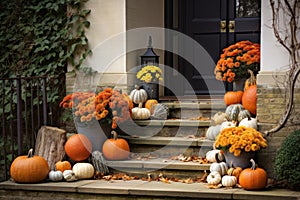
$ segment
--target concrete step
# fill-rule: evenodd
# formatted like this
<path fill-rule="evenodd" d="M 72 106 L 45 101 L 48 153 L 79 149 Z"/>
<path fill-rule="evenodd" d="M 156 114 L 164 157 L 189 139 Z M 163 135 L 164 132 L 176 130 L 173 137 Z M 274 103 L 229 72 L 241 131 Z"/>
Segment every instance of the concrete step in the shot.
<path fill-rule="evenodd" d="M 110 168 L 110 172 L 115 173 L 124 173 L 128 174 L 132 176 L 143 177 L 147 176 L 149 174 L 152 178 L 156 178 L 161 174 L 168 177 L 185 178 L 196 178 L 202 176 L 205 171 L 209 172 L 210 164 L 202 164 L 198 161 L 193 161 L 185 162 L 168 158 L 153 158 L 141 157 L 141 159 L 136 159 L 120 161 L 107 161 L 107 163 Z"/>
<path fill-rule="evenodd" d="M 207 152 L 212 149 L 214 141 L 208 140 L 202 137 L 200 138 L 176 137 L 161 137 L 157 136 L 151 137 L 141 137 L 123 136 L 128 142 L 133 153 L 150 153 L 160 157 L 169 157 L 176 156 L 181 154 L 187 156 L 199 156 L 204 157 Z"/>
<path fill-rule="evenodd" d="M 204 100 L 192 101 L 161 101 L 161 103 L 165 104 L 169 109 L 169 118 L 184 119 L 196 118 L 200 116 L 205 117 L 209 117 L 209 118 L 219 111 L 225 111 L 226 107 L 224 103 L 223 99 L 212 99 L 206 100 L 208 99 L 202 99 Z"/>
<path fill-rule="evenodd" d="M 179 136 L 181 137 L 193 135 L 196 137 L 204 137 L 207 129 L 210 125 L 211 121 L 210 118 L 202 118 L 202 120 L 186 119 L 178 119 L 156 120 L 141 120 L 129 121 L 121 124 L 120 128 L 129 135 L 133 136 L 144 137 L 160 136 L 167 137 L 172 137 Z"/>

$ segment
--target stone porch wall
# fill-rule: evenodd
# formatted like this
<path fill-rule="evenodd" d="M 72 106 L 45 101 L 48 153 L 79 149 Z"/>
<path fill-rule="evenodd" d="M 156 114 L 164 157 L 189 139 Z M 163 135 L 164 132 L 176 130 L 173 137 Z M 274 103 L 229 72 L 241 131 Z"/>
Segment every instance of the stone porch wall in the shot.
<path fill-rule="evenodd" d="M 284 78 L 284 73 L 279 76 L 270 75 L 262 74 L 258 75 L 257 96 L 257 117 L 259 125 L 259 131 L 262 132 L 269 130 L 275 127 L 279 122 L 285 110 L 286 101 L 285 94 L 285 88 L 280 84 Z M 279 149 L 283 140 L 292 132 L 295 130 L 300 129 L 300 122 L 299 118 L 300 108 L 300 93 L 299 82 L 295 90 L 294 103 L 295 103 L 292 119 L 290 119 L 285 127 L 279 131 L 267 137 L 269 145 L 266 149 L 262 150 L 258 155 L 258 164 L 267 170 L 269 176 L 275 178 L 274 168 L 274 164 L 276 153 Z"/>

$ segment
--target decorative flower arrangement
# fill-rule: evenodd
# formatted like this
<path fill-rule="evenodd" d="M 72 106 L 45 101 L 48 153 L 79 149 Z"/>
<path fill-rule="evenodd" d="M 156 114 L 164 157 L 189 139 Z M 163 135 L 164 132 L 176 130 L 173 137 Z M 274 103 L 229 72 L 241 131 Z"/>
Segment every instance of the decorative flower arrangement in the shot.
<path fill-rule="evenodd" d="M 260 44 L 249 42 L 251 41 L 240 41 L 224 49 L 216 66 L 214 72 L 217 80 L 231 82 L 243 78 L 248 78 L 250 75 L 248 69 L 252 70 L 255 75 L 258 73 L 260 66 Z"/>
<path fill-rule="evenodd" d="M 242 151 L 248 152 L 253 151 L 257 151 L 261 149 L 262 148 L 266 148 L 267 146 L 267 142 L 260 132 L 252 128 L 247 128 L 243 126 L 240 126 L 236 127 L 226 128 L 216 137 L 215 147 L 218 149 L 228 150 L 229 152 L 234 154 L 234 156 L 238 156 L 240 155 Z"/>
<path fill-rule="evenodd" d="M 130 118 L 130 114 L 129 103 L 125 96 L 118 91 L 111 88 L 107 88 L 97 94 L 90 92 L 75 92 L 64 97 L 64 99 L 60 102 L 60 106 L 67 109 L 73 109 L 75 119 L 82 123 L 87 123 L 93 120 L 93 119 L 97 120 L 101 123 L 107 123 L 111 124 L 112 129 L 117 128 L 117 124 L 125 121 Z"/>
<path fill-rule="evenodd" d="M 136 75 L 137 79 L 138 79 L 147 83 L 153 82 L 157 82 L 161 80 L 163 80 L 162 75 L 162 71 L 159 67 L 150 65 L 146 65 L 148 66 L 144 66 Z"/>

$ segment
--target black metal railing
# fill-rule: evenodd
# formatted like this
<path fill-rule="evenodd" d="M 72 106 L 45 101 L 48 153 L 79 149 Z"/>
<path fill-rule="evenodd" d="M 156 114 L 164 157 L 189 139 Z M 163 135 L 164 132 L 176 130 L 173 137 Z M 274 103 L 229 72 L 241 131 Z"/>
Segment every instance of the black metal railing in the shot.
<path fill-rule="evenodd" d="M 1 84 L 0 95 L 1 100 L 0 103 L 0 125 L 1 129 L 0 142 L 0 181 L 7 180 L 9 177 L 9 168 L 12 161 L 19 155 L 26 154 L 27 150 L 34 147 L 38 129 L 43 125 L 59 125 L 59 115 L 58 103 L 53 102 L 49 102 L 48 95 L 51 95 L 55 79 L 51 79 L 46 76 L 30 77 L 21 77 L 19 76 L 14 78 L 4 78 L 0 79 L 0 86 Z"/>

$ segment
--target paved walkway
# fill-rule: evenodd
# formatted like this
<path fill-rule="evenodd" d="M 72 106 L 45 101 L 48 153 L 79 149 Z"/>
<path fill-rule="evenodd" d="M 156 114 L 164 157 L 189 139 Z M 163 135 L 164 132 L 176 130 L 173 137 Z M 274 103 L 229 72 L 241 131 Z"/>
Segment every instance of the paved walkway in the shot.
<path fill-rule="evenodd" d="M 129 180 L 131 181 L 115 180 L 110 181 L 102 180 L 79 180 L 81 181 L 69 182 L 48 182 L 36 184 L 18 184 L 11 181 L 1 182 L 0 185 L 0 199 L 51 199 L 115 199 L 160 199 L 164 198 L 171 199 L 191 199 L 195 198 L 200 199 L 233 199 L 278 200 L 283 200 L 287 199 L 300 200 L 300 192 L 293 191 L 282 189 L 267 189 L 263 191 L 248 191 L 238 188 L 229 188 L 209 189 L 207 184 L 203 183 L 195 183 L 189 184 L 176 182 L 166 183 L 155 181 Z"/>

